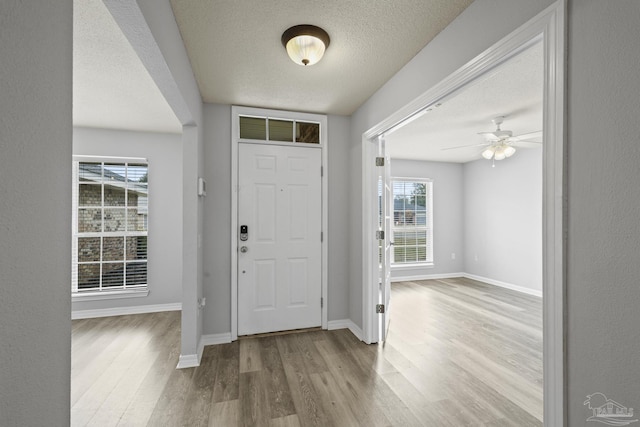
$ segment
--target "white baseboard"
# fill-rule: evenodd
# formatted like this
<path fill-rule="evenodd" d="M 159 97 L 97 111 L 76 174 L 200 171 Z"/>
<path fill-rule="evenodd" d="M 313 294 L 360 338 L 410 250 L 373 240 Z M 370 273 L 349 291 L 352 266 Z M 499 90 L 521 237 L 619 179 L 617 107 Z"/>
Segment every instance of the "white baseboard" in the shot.
<path fill-rule="evenodd" d="M 542 297 L 542 291 L 528 288 L 500 281 L 467 273 L 461 272 L 459 273 L 449 273 L 443 274 L 423 275 L 411 276 L 393 277 L 391 278 L 392 282 L 414 281 L 425 280 L 445 279 L 463 277 L 500 287 L 535 296 Z"/>
<path fill-rule="evenodd" d="M 204 346 L 211 345 L 223 344 L 232 342 L 231 335 L 230 331 L 225 333 L 203 335 L 201 339 Z"/>
<path fill-rule="evenodd" d="M 500 287 L 531 295 L 539 297 L 542 297 L 542 290 L 537 290 L 516 285 L 504 282 L 471 274 L 465 273 L 461 276 L 463 277 Z"/>
<path fill-rule="evenodd" d="M 444 279 L 460 277 L 464 277 L 464 273 L 461 272 L 457 273 L 453 273 L 435 274 L 423 275 L 403 276 L 391 277 L 391 281 L 394 282 L 410 281 L 425 280 Z"/>
<path fill-rule="evenodd" d="M 80 319 L 106 317 L 124 315 L 139 314 L 159 312 L 170 311 L 179 311 L 183 308 L 181 303 L 171 303 L 167 304 L 145 305 L 139 306 L 121 307 L 87 310 L 78 310 L 72 311 L 71 316 L 72 320 Z"/>
<path fill-rule="evenodd" d="M 186 355 L 180 355 L 179 357 L 179 361 L 177 365 L 176 369 L 182 369 L 187 368 L 198 367 L 200 363 L 198 356 L 198 354 L 190 354 Z"/>
<path fill-rule="evenodd" d="M 362 331 L 354 322 L 349 319 L 344 319 L 340 320 L 328 321 L 328 330 L 349 329 L 359 340 L 363 341 L 363 337 L 364 335 Z"/>
<path fill-rule="evenodd" d="M 196 354 L 190 354 L 184 355 L 180 354 L 178 364 L 176 367 L 176 369 L 190 368 L 199 366 L 201 361 L 204 349 L 204 342 L 201 336 L 198 346 Z"/>

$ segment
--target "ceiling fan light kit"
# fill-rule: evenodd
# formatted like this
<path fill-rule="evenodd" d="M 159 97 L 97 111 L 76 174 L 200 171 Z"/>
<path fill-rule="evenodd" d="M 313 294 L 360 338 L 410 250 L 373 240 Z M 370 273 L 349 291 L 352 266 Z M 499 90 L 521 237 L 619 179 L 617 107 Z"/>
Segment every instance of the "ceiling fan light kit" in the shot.
<path fill-rule="evenodd" d="M 496 130 L 492 132 L 481 132 L 478 134 L 484 136 L 486 142 L 480 144 L 476 144 L 452 147 L 442 148 L 445 150 L 459 149 L 473 147 L 485 147 L 481 153 L 481 155 L 484 159 L 492 161 L 492 167 L 495 167 L 495 161 L 499 161 L 512 156 L 516 151 L 515 145 L 519 147 L 539 147 L 542 142 L 528 140 L 524 138 L 535 138 L 541 136 L 542 131 L 533 132 L 517 136 L 513 136 L 513 132 L 509 130 L 503 130 L 499 127 L 503 122 L 505 116 L 498 116 L 491 121 L 496 125 Z"/>
<path fill-rule="evenodd" d="M 312 25 L 297 25 L 288 29 L 282 34 L 281 41 L 292 61 L 299 65 L 305 66 L 314 64 L 320 61 L 330 43 L 330 38 L 326 31 L 319 27 Z"/>
<path fill-rule="evenodd" d="M 483 158 L 490 160 L 493 158 L 495 160 L 502 160 L 506 158 L 510 157 L 517 151 L 514 147 L 505 143 L 501 143 L 499 144 L 493 145 L 484 150 L 482 153 Z"/>

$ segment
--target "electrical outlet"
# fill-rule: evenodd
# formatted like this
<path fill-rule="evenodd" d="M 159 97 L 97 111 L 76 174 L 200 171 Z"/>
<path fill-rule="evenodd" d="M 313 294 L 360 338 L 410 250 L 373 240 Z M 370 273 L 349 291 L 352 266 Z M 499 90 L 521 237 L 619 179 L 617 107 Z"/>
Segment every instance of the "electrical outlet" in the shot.
<path fill-rule="evenodd" d="M 456 255 L 455 253 L 451 253 L 451 259 L 454 260 L 456 259 Z"/>
<path fill-rule="evenodd" d="M 474 261 L 478 262 L 479 259 L 477 254 L 475 254 L 474 257 Z"/>

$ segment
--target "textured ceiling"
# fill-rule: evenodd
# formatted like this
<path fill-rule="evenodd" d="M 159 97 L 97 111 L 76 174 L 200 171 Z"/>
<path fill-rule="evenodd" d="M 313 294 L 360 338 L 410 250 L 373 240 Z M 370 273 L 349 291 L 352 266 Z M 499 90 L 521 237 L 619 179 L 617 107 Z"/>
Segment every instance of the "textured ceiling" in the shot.
<path fill-rule="evenodd" d="M 73 126 L 123 129 L 128 130 L 178 133 L 182 131 L 181 125 L 133 49 L 102 2 L 98 0 L 74 0 L 73 47 Z"/>
<path fill-rule="evenodd" d="M 333 114 L 350 114 L 381 86 L 469 4 L 471 0 L 400 0 L 395 2 L 363 0 L 308 2 L 285 0 L 264 1 L 248 0 L 171 0 L 204 101 Z M 182 129 L 174 114 L 101 0 L 74 0 L 74 79 L 73 84 L 74 126 L 82 126 L 179 133 Z M 507 115 L 503 128 L 519 134 L 542 129 L 542 48 L 537 46 L 511 60 L 443 102 L 442 106 L 386 137 L 392 157 L 459 162 L 479 159 L 480 148 L 443 151 L 445 147 L 480 143 L 484 140 L 476 133 L 495 130 L 490 120 L 497 115 Z M 325 27 L 332 39 L 325 57 L 319 64 L 306 68 L 290 62 L 280 42 L 281 33 L 287 28 L 300 23 L 309 23 Z"/>
<path fill-rule="evenodd" d="M 348 0 L 304 1 L 298 0 L 170 0 L 204 101 L 209 102 L 344 115 L 352 113 L 470 4 L 472 0 L 396 0 L 392 1 Z M 305 67 L 294 64 L 288 57 L 280 39 L 286 29 L 297 24 L 311 24 L 322 27 L 330 34 L 331 42 L 323 59 L 316 65 Z"/>
<path fill-rule="evenodd" d="M 514 136 L 542 130 L 543 74 L 543 48 L 540 42 L 463 88 L 448 99 L 444 100 L 441 105 L 385 137 L 387 150 L 392 158 L 413 159 L 463 163 L 480 159 L 481 147 L 472 147 L 449 150 L 442 150 L 451 147 L 485 143 L 485 138 L 477 133 L 494 131 L 495 127 L 491 121 L 496 116 L 506 116 L 501 130 L 511 130 Z"/>

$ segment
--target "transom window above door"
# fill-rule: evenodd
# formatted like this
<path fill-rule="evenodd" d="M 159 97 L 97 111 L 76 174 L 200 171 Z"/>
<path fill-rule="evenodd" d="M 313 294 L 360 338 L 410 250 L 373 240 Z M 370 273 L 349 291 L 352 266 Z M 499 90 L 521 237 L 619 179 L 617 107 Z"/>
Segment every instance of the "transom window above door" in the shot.
<path fill-rule="evenodd" d="M 294 120 L 266 117 L 244 116 L 240 115 L 239 120 L 240 138 L 246 140 L 251 140 L 313 144 L 320 144 L 320 123 L 309 122 Z"/>

